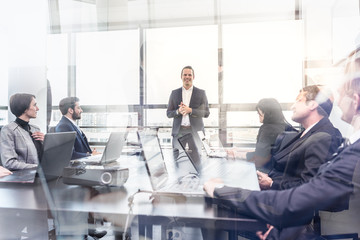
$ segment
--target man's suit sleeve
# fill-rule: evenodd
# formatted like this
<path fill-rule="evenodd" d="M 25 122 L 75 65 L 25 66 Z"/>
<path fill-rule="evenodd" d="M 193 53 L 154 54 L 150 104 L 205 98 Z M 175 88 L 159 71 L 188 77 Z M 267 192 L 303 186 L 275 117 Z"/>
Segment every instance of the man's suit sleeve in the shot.
<path fill-rule="evenodd" d="M 169 100 L 167 110 L 167 117 L 170 118 L 180 117 L 181 116 L 182 118 L 182 115 L 177 112 L 178 107 L 179 108 L 176 104 L 175 95 L 175 89 L 171 94 Z"/>
<path fill-rule="evenodd" d="M 76 131 L 68 124 L 58 124 L 55 129 L 55 132 L 69 132 Z M 86 157 L 90 154 L 87 153 L 79 152 L 75 150 L 75 146 L 73 149 L 72 158 L 70 159 L 76 159 Z M 75 141 L 79 141 L 79 139 L 78 132 Z"/>
<path fill-rule="evenodd" d="M 206 94 L 204 90 L 199 90 L 199 96 L 201 100 L 201 102 L 200 106 L 196 108 L 192 108 L 191 118 L 192 117 L 207 118 L 210 114 L 208 102 Z M 196 95 L 195 97 L 197 97 Z"/>
<path fill-rule="evenodd" d="M 319 132 L 312 135 L 306 140 L 306 144 L 303 148 L 305 152 L 303 156 L 303 165 L 304 163 L 303 169 L 299 177 L 292 178 L 284 177 L 282 179 L 278 184 L 278 189 L 287 189 L 302 185 L 307 182 L 313 177 L 317 174 L 319 168 L 322 164 L 328 160 L 327 158 L 332 144 L 332 137 L 327 133 L 323 132 Z M 276 189 L 277 182 L 275 180 L 273 184 L 274 188 L 271 189 Z M 296 171 L 294 170 L 290 170 L 286 168 L 285 173 L 289 171 Z"/>
<path fill-rule="evenodd" d="M 307 183 L 295 188 L 278 191 L 271 190 L 267 191 L 251 191 L 239 188 L 224 187 L 216 189 L 214 193 L 215 197 L 225 200 L 224 204 L 230 205 L 232 207 L 236 208 L 238 212 L 263 221 L 272 225 L 279 229 L 287 227 L 303 225 L 309 223 L 313 216 L 315 210 L 343 210 L 348 208 L 350 195 L 354 193 L 354 187 L 352 182 L 354 171 L 359 171 L 360 165 L 357 155 L 360 151 L 354 148 L 341 155 L 340 160 L 324 164 L 325 171 L 321 171 L 317 176 L 313 178 Z M 360 186 L 355 186 L 358 190 Z"/>

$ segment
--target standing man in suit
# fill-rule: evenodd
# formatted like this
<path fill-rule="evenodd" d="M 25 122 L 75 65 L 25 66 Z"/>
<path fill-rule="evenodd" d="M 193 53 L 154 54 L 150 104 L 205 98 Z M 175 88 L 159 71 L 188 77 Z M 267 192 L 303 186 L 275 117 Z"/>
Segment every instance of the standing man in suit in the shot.
<path fill-rule="evenodd" d="M 305 130 L 297 134 L 289 140 L 282 144 L 282 146 L 272 157 L 272 163 L 273 167 L 268 174 L 263 173 L 258 171 L 258 175 L 260 187 L 264 190 L 269 189 L 277 190 L 291 188 L 302 184 L 309 181 L 317 172 L 320 165 L 327 161 L 337 149 L 342 141 L 342 136 L 338 129 L 334 127 L 328 118 L 331 112 L 333 104 L 325 95 L 317 85 L 311 85 L 303 88 L 300 92 L 291 108 L 293 111 L 292 120 L 301 124 Z"/>
<path fill-rule="evenodd" d="M 193 81 L 195 77 L 194 71 L 191 66 L 185 66 L 181 72 L 181 78 L 183 82 L 183 87 L 173 90 L 170 96 L 167 111 L 167 118 L 174 118 L 172 130 L 174 154 L 177 157 L 178 152 L 181 147 L 177 140 L 180 137 L 188 133 L 192 133 L 197 143 L 199 148 L 201 143 L 198 136 L 197 131 L 204 131 L 204 127 L 203 118 L 207 118 L 210 114 L 209 110 L 208 101 L 204 90 L 197 88 L 193 86 Z"/>
<path fill-rule="evenodd" d="M 240 188 L 225 187 L 221 179 L 212 179 L 204 184 L 204 190 L 211 196 L 224 200 L 224 204 L 233 207 L 238 213 L 246 215 L 268 223 L 275 226 L 263 235 L 259 234 L 262 239 L 296 239 L 301 237 L 301 239 L 316 239 L 314 235 L 310 236 L 304 234 L 313 234 L 309 228 L 307 229 L 298 226 L 310 223 L 314 215 L 314 211 L 322 210 L 329 211 L 340 211 L 349 208 L 350 200 L 354 200 L 356 206 L 352 205 L 354 209 L 359 209 L 360 177 L 360 77 L 360 58 L 359 49 L 353 53 L 348 58 L 356 58 L 348 63 L 347 70 L 352 71 L 356 70 L 357 74 L 349 74 L 346 80 L 339 89 L 339 95 L 338 104 L 342 112 L 342 120 L 352 125 L 354 131 L 349 138 L 349 145 L 338 149 L 337 153 L 332 159 L 321 166 L 316 176 L 310 179 L 310 181 L 300 186 L 289 189 L 278 191 L 252 191 Z M 345 226 L 349 225 L 353 226 L 352 232 L 359 232 L 359 217 L 354 224 L 353 219 L 342 219 L 341 224 Z M 357 216 L 358 211 L 353 213 Z"/>
<path fill-rule="evenodd" d="M 87 156 L 99 154 L 95 149 L 93 151 L 90 147 L 87 139 L 85 135 L 81 129 L 77 125 L 75 121 L 81 118 L 81 113 L 83 112 L 79 104 L 79 98 L 75 97 L 68 97 L 61 100 L 59 104 L 59 108 L 63 116 L 60 121 L 55 128 L 55 132 L 67 132 L 74 131 L 77 133 L 75 141 L 73 150 L 72 159 L 82 158 Z"/>

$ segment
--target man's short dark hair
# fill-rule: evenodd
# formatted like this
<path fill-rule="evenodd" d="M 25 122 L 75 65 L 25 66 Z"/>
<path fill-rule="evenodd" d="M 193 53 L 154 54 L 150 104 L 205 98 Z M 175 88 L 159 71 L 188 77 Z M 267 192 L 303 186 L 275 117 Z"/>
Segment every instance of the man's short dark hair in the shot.
<path fill-rule="evenodd" d="M 67 98 L 63 98 L 59 103 L 59 108 L 62 114 L 62 115 L 66 115 L 68 111 L 69 108 L 74 109 L 76 102 L 79 102 L 79 98 L 75 97 L 65 97 Z"/>
<path fill-rule="evenodd" d="M 306 100 L 309 101 L 313 100 L 317 102 L 319 105 L 319 107 L 317 109 L 318 113 L 323 116 L 328 117 L 330 114 L 332 110 L 333 106 L 333 102 L 326 96 L 321 91 L 320 85 L 311 85 L 303 88 L 302 91 L 303 92 L 305 93 Z"/>
<path fill-rule="evenodd" d="M 184 68 L 185 69 L 188 69 L 192 70 L 192 74 L 195 79 L 195 74 L 193 68 L 190 66 L 187 66 L 183 67 L 183 69 L 181 71 L 181 78 L 182 76 Z"/>
<path fill-rule="evenodd" d="M 32 100 L 36 98 L 34 95 L 25 93 L 16 93 L 10 97 L 9 103 L 11 112 L 17 117 L 21 116 L 30 106 Z"/>

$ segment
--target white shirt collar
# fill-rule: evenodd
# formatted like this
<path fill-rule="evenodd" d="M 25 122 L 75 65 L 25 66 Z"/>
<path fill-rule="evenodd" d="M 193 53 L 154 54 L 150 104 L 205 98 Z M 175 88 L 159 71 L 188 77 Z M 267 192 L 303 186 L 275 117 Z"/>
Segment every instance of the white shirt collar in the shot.
<path fill-rule="evenodd" d="M 183 91 L 192 91 L 193 89 L 193 85 L 188 89 L 187 90 L 183 87 L 182 86 Z"/>
<path fill-rule="evenodd" d="M 315 123 L 310 126 L 306 129 L 304 131 L 302 135 L 300 136 L 302 137 L 308 132 L 312 129 L 310 128 L 313 128 L 319 121 Z"/>
<path fill-rule="evenodd" d="M 76 122 L 72 119 L 68 117 L 65 115 L 63 116 L 65 117 L 71 121 L 75 126 L 77 126 Z"/>
<path fill-rule="evenodd" d="M 351 135 L 349 138 L 350 144 L 352 144 L 358 140 L 359 138 L 360 140 L 360 130 L 358 130 L 352 134 Z"/>

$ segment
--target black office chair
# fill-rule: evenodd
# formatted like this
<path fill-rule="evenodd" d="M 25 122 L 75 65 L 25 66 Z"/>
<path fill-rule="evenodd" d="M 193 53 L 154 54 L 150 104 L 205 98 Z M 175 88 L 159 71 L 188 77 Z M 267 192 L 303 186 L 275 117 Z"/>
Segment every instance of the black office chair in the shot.
<path fill-rule="evenodd" d="M 55 128 L 57 127 L 53 126 L 49 126 L 48 129 L 48 133 L 54 133 L 55 132 Z"/>

